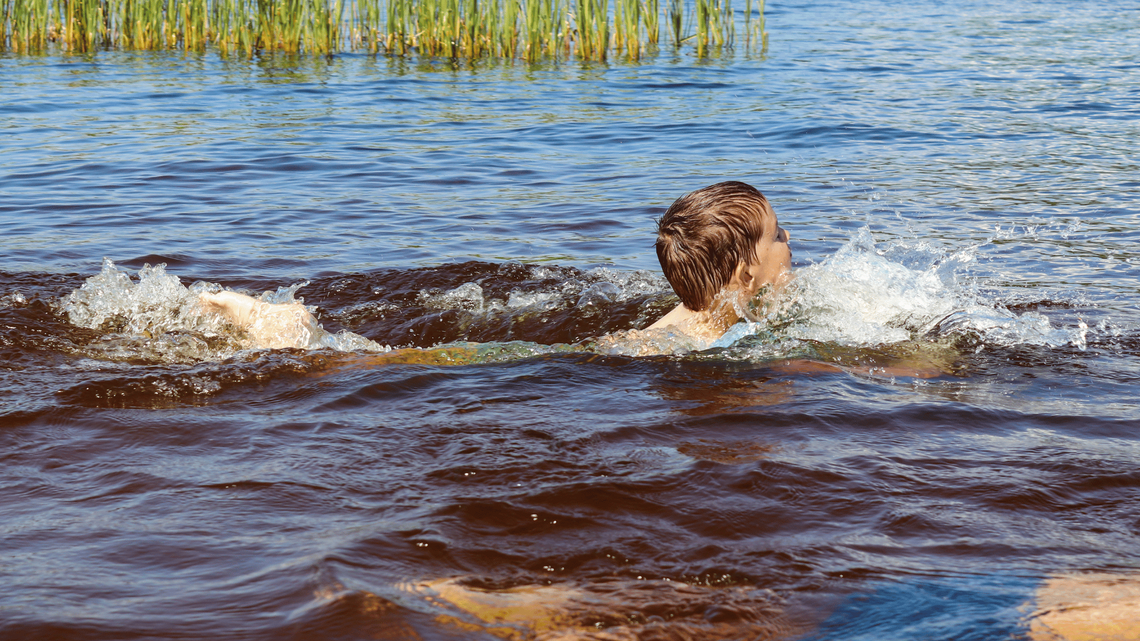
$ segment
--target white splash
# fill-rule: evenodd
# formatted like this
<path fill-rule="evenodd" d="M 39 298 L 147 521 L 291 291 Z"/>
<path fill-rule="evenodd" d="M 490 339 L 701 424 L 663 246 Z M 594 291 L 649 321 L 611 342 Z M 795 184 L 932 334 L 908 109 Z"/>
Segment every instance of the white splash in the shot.
<path fill-rule="evenodd" d="M 216 330 L 221 324 L 219 319 L 192 313 L 198 299 L 198 293 L 210 287 L 203 283 L 196 284 L 194 291 L 182 285 L 177 277 L 166 273 L 165 265 L 145 266 L 138 272 L 138 283 L 134 282 L 128 274 L 118 269 L 110 259 L 104 258 L 101 273 L 87 279 L 84 285 L 67 296 L 63 305 L 70 322 L 77 326 L 93 329 L 105 329 L 120 333 L 152 336 L 177 331 L 202 331 L 208 333 Z"/>
<path fill-rule="evenodd" d="M 178 277 L 166 272 L 165 265 L 145 266 L 139 270 L 136 281 L 105 257 L 100 273 L 87 279 L 83 286 L 69 294 L 61 303 L 72 325 L 107 332 L 84 347 L 92 356 L 113 360 L 175 362 L 194 362 L 227 358 L 237 352 L 255 346 L 246 336 L 232 326 L 219 314 L 203 312 L 198 296 L 204 292 L 217 292 L 223 288 L 216 284 L 197 282 L 188 287 L 182 285 Z M 318 326 L 303 347 L 312 348 L 325 347 L 343 351 L 388 351 L 386 347 L 350 332 L 328 333 Z M 306 282 L 262 294 L 258 299 L 271 303 L 303 303 L 293 296 Z"/>
<path fill-rule="evenodd" d="M 573 306 L 586 311 L 626 301 L 637 296 L 659 294 L 670 290 L 668 284 L 662 276 L 644 271 L 624 272 L 605 267 L 591 269 L 574 278 L 564 278 L 562 274 L 544 266 L 526 266 L 530 279 L 537 281 L 555 281 L 536 289 L 510 291 L 505 300 L 488 295 L 477 282 L 467 282 L 447 291 L 423 290 L 418 293 L 417 301 L 428 309 L 465 311 L 478 314 L 516 313 L 520 310 L 534 311 Z"/>
<path fill-rule="evenodd" d="M 924 338 L 969 334 L 991 346 L 1034 345 L 1055 346 L 1072 345 L 1084 350 L 1088 328 L 1082 323 L 1072 328 L 1054 327 L 1046 316 L 1036 312 L 1017 314 L 980 294 L 968 270 L 975 261 L 978 245 L 952 251 L 940 250 L 924 242 L 896 242 L 884 249 L 878 249 L 868 228 L 860 229 L 843 248 L 824 261 L 801 269 L 765 323 L 741 323 L 716 343 L 722 347 L 765 331 L 774 333 L 776 338 L 803 340 L 851 346 L 877 346 Z"/>

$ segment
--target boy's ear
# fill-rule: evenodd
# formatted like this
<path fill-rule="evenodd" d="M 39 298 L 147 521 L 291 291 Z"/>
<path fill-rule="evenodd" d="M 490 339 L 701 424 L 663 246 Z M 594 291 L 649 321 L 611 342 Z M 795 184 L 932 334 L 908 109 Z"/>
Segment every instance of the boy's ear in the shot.
<path fill-rule="evenodd" d="M 731 286 L 742 289 L 747 289 L 752 283 L 754 277 L 749 270 L 746 262 L 740 261 L 734 270 L 733 274 L 728 283 Z"/>

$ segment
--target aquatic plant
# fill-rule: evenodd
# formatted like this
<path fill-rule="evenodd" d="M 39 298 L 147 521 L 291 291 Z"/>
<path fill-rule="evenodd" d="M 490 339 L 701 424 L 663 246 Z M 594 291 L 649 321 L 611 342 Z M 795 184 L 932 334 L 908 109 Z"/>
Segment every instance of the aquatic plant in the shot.
<path fill-rule="evenodd" d="M 644 6 L 643 18 L 645 26 L 646 41 L 648 45 L 656 45 L 658 41 L 660 9 L 658 0 L 646 0 Z"/>
<path fill-rule="evenodd" d="M 731 43 L 733 34 L 733 23 L 731 19 L 731 0 L 695 0 L 696 26 L 696 44 L 699 54 L 704 55 L 710 47 L 720 47 Z"/>
<path fill-rule="evenodd" d="M 685 38 L 682 37 L 684 0 L 669 0 L 668 16 L 670 31 L 673 41 L 675 47 L 680 47 Z"/>
<path fill-rule="evenodd" d="M 590 60 L 604 60 L 609 40 L 609 25 L 608 0 L 577 0 L 575 18 L 577 37 L 577 52 L 582 58 Z"/>
<path fill-rule="evenodd" d="M 737 15 L 728 0 L 670 0 L 665 8 L 655 0 L 572 0 L 338 0 L 0 0 L 0 51 L 41 52 L 53 46 L 69 52 L 91 52 L 99 49 L 203 51 L 212 47 L 222 55 L 250 56 L 263 50 L 328 55 L 359 48 L 374 53 L 459 58 L 501 57 L 533 60 L 575 57 L 584 60 L 604 60 L 614 55 L 636 60 L 658 44 L 663 9 L 673 48 L 691 42 L 700 56 L 733 45 Z M 764 0 L 760 0 L 758 23 L 754 25 L 750 0 L 743 14 L 747 48 L 756 40 L 766 45 L 763 18 Z"/>
<path fill-rule="evenodd" d="M 747 0 L 745 12 L 745 35 L 746 47 L 751 47 L 754 41 L 758 41 L 762 51 L 767 49 L 767 40 L 768 36 L 765 27 L 764 11 L 765 7 L 765 0 L 759 0 L 758 13 L 758 20 L 754 23 L 752 19 L 753 7 L 753 0 Z"/>
<path fill-rule="evenodd" d="M 58 7 L 49 7 L 48 0 L 4 0 L 2 13 L 3 23 L 0 23 L 0 32 L 6 36 L 5 42 L 10 42 L 9 48 L 17 52 L 38 51 L 44 49 L 49 41 L 58 33 L 59 25 L 50 23 L 51 12 Z"/>

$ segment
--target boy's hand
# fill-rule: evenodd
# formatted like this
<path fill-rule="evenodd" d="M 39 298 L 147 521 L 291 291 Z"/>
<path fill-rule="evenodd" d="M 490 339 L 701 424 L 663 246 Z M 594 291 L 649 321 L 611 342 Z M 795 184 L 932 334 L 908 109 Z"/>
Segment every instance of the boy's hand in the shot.
<path fill-rule="evenodd" d="M 270 304 L 236 292 L 224 291 L 216 293 L 202 293 L 199 298 L 202 311 L 220 314 L 241 330 L 245 331 L 257 347 L 270 349 L 289 348 L 300 348 L 308 346 L 312 336 L 321 331 L 314 317 L 299 303 Z"/>
<path fill-rule="evenodd" d="M 267 304 L 246 295 L 228 291 L 223 291 L 216 293 L 207 292 L 200 294 L 199 299 L 203 311 L 218 313 L 240 328 L 245 329 L 251 324 L 255 306 Z"/>

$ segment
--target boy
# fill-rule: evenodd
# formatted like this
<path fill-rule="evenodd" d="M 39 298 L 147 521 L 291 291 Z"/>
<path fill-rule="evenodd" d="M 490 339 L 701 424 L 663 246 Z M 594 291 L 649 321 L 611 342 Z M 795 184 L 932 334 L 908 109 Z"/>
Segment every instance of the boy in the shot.
<path fill-rule="evenodd" d="M 687 194 L 678 199 L 658 222 L 657 255 L 666 278 L 682 303 L 646 329 L 673 327 L 709 342 L 719 338 L 746 313 L 748 303 L 764 286 L 776 292 L 790 279 L 791 259 L 787 232 L 778 225 L 777 217 L 764 196 L 753 187 L 744 183 L 732 181 L 719 183 Z"/>
<path fill-rule="evenodd" d="M 689 193 L 675 201 L 658 223 L 657 254 L 664 274 L 682 303 L 646 329 L 655 330 L 668 328 L 704 342 L 712 342 L 719 338 L 746 313 L 748 302 L 766 285 L 772 290 L 780 289 L 790 277 L 791 258 L 787 232 L 778 226 L 777 218 L 764 196 L 752 186 L 739 182 L 723 182 Z M 270 304 L 231 291 L 201 294 L 201 305 L 204 310 L 219 313 L 247 333 L 258 348 L 306 347 L 325 333 L 301 304 Z"/>
<path fill-rule="evenodd" d="M 290 348 L 304 348 L 314 344 L 315 339 L 327 334 L 308 310 L 300 303 L 271 304 L 233 291 L 223 291 L 215 293 L 204 292 L 198 297 L 202 311 L 219 313 L 234 325 L 245 332 L 257 348 L 273 349 Z"/>

